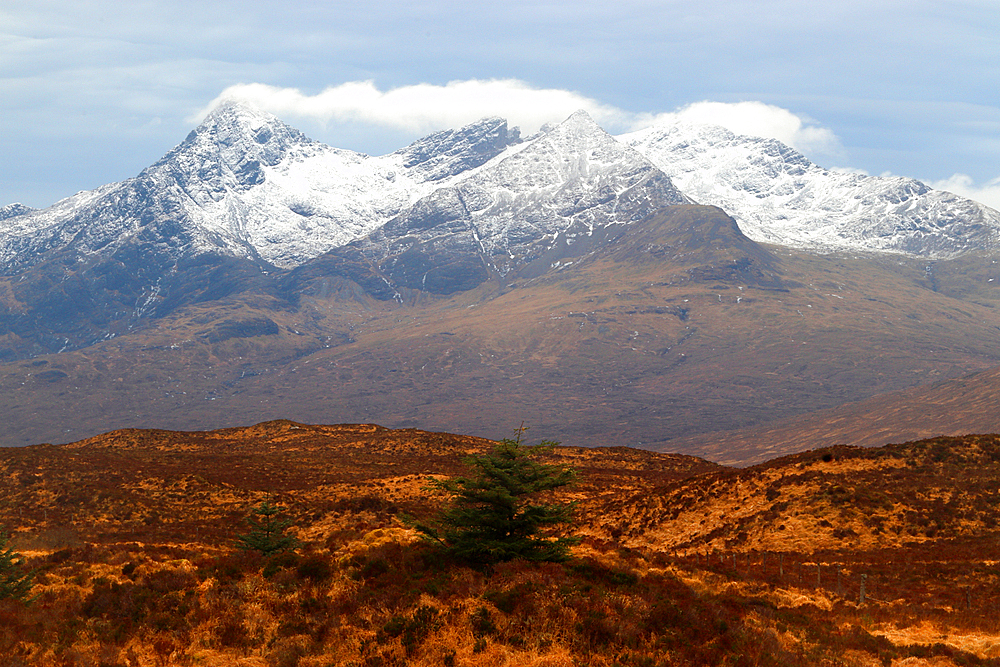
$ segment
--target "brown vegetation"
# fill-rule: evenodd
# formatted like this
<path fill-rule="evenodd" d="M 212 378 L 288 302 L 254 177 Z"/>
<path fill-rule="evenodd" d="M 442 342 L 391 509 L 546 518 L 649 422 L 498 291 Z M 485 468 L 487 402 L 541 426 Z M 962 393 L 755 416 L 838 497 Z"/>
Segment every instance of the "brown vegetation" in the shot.
<path fill-rule="evenodd" d="M 559 497 L 579 501 L 577 533 L 585 538 L 568 564 L 515 562 L 477 569 L 445 561 L 400 520 L 401 516 L 428 517 L 441 503 L 428 489 L 428 480 L 460 472 L 465 454 L 484 451 L 492 443 L 471 437 L 361 425 L 315 426 L 283 421 L 212 432 L 121 431 L 73 444 L 0 450 L 0 522 L 13 533 L 12 543 L 36 570 L 33 605 L 0 601 L 0 663 L 13 666 L 301 665 L 1000 665 L 1000 587 L 996 551 L 1000 503 L 1000 436 L 944 438 L 868 450 L 842 447 L 813 451 L 744 469 L 728 469 L 694 458 L 628 449 L 555 448 L 549 460 L 577 468 L 579 483 Z M 283 508 L 304 548 L 267 559 L 233 545 L 248 513 L 265 499 Z"/>

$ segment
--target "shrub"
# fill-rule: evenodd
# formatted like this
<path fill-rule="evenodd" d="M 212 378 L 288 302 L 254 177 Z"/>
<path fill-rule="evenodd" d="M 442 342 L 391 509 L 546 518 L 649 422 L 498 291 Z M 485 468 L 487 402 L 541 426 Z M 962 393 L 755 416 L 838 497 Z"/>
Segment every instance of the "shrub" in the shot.
<path fill-rule="evenodd" d="M 83 602 L 81 610 L 83 616 L 93 618 L 102 618 L 112 622 L 113 638 L 118 641 L 145 619 L 154 594 L 150 589 L 133 583 L 120 584 L 115 582 L 103 581 L 95 584 L 93 589 Z"/>
<path fill-rule="evenodd" d="M 329 579 L 332 575 L 332 569 L 330 563 L 329 558 L 318 554 L 314 554 L 305 558 L 297 564 L 296 572 L 299 578 L 319 582 Z"/>
<path fill-rule="evenodd" d="M 398 615 L 392 617 L 383 627 L 382 632 L 389 637 L 399 637 L 407 655 L 411 655 L 423 642 L 429 634 L 440 627 L 441 623 L 438 619 L 438 611 L 432 607 L 421 605 L 415 609 L 409 617 Z"/>
<path fill-rule="evenodd" d="M 237 547 L 243 550 L 256 551 L 266 556 L 297 549 L 301 544 L 297 538 L 285 534 L 286 529 L 291 525 L 291 520 L 279 518 L 282 510 L 265 500 L 260 506 L 252 510 L 246 521 L 250 527 L 250 531 L 236 537 Z"/>
<path fill-rule="evenodd" d="M 480 607 L 470 616 L 470 621 L 474 637 L 477 639 L 497 634 L 498 630 L 494 623 L 489 611 L 486 607 Z"/>
<path fill-rule="evenodd" d="M 7 537 L 0 533 L 0 600 L 7 599 L 13 599 L 27 603 L 31 601 L 29 594 L 33 585 L 34 571 L 25 571 L 22 557 L 11 548 L 7 548 Z"/>
<path fill-rule="evenodd" d="M 572 537 L 552 537 L 546 534 L 572 522 L 573 504 L 537 503 L 532 500 L 539 494 L 569 485 L 576 479 L 574 471 L 559 465 L 544 464 L 534 459 L 540 452 L 549 451 L 557 443 L 545 441 L 536 446 L 527 446 L 521 443 L 524 426 L 518 429 L 516 439 L 502 439 L 490 453 L 466 459 L 466 463 L 477 471 L 474 477 L 459 477 L 435 482 L 432 486 L 453 495 L 450 506 L 439 515 L 434 525 L 417 524 L 416 528 L 431 540 L 439 544 L 451 556 L 470 563 L 487 564 L 519 558 L 534 561 L 562 561 L 568 558 L 570 546 L 580 540 Z"/>

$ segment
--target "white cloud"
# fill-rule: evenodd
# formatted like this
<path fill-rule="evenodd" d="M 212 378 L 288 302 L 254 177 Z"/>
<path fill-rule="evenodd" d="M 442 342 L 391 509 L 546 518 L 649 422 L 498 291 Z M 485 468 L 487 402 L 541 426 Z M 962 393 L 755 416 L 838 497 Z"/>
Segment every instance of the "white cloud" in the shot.
<path fill-rule="evenodd" d="M 688 105 L 674 112 L 659 114 L 646 118 L 637 119 L 636 128 L 652 124 L 685 123 L 722 126 L 737 134 L 770 138 L 776 139 L 802 152 L 832 156 L 842 156 L 843 150 L 837 137 L 830 129 L 819 126 L 807 117 L 798 115 L 787 109 L 757 101 L 748 101 L 733 103 L 703 101 Z"/>
<path fill-rule="evenodd" d="M 965 174 L 957 173 L 946 179 L 935 181 L 928 181 L 929 185 L 934 188 L 951 192 L 958 195 L 972 199 L 1000 211 L 1000 177 L 995 178 L 982 185 L 976 185 L 973 179 Z"/>
<path fill-rule="evenodd" d="M 371 81 L 354 81 L 330 87 L 315 95 L 308 95 L 295 88 L 283 88 L 257 83 L 235 85 L 226 89 L 191 121 L 196 122 L 223 101 L 237 99 L 250 103 L 288 121 L 307 119 L 325 124 L 363 124 L 416 134 L 459 127 L 487 116 L 501 116 L 527 133 L 532 133 L 545 123 L 558 122 L 580 109 L 587 111 L 601 126 L 611 132 L 630 131 L 657 124 L 681 122 L 720 125 L 736 133 L 777 139 L 803 152 L 839 157 L 843 152 L 839 141 L 832 131 L 786 109 L 760 102 L 723 103 L 706 101 L 691 104 L 673 112 L 655 113 L 627 111 L 568 90 L 537 88 L 517 79 L 472 80 L 452 81 L 445 85 L 415 84 L 382 91 Z"/>
<path fill-rule="evenodd" d="M 599 123 L 621 123 L 627 113 L 571 91 L 535 88 L 517 79 L 453 81 L 445 85 L 418 84 L 380 91 L 372 81 L 349 82 L 328 88 L 315 95 L 308 95 L 295 88 L 281 88 L 258 83 L 237 85 L 227 88 L 199 114 L 199 118 L 223 101 L 236 99 L 251 103 L 284 119 L 305 118 L 326 123 L 357 123 L 374 125 L 409 132 L 425 133 L 441 129 L 456 128 L 487 116 L 500 116 L 527 132 L 533 132 L 545 123 L 561 121 L 579 109 L 584 109 Z"/>

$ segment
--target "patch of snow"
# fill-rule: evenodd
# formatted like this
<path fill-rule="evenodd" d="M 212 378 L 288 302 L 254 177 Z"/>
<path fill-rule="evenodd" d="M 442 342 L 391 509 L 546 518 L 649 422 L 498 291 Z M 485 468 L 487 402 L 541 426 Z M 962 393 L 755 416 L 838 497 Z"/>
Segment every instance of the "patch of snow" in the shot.
<path fill-rule="evenodd" d="M 918 181 L 899 177 L 875 177 L 851 172 L 823 169 L 778 140 L 741 136 L 721 127 L 673 123 L 618 136 L 620 142 L 641 152 L 668 175 L 683 192 L 700 203 L 718 206 L 735 218 L 744 234 L 757 241 L 805 249 L 887 251 L 934 258 L 955 256 L 971 250 L 991 251 L 1000 248 L 1000 212 L 948 192 L 935 190 Z"/>

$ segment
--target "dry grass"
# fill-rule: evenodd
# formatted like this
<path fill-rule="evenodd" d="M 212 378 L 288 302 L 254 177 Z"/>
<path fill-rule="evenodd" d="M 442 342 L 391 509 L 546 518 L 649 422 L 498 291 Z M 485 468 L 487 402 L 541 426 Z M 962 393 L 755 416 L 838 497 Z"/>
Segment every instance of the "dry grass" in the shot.
<path fill-rule="evenodd" d="M 424 488 L 431 477 L 461 471 L 461 457 L 489 446 L 489 442 L 450 434 L 389 430 L 370 425 L 311 426 L 285 421 L 205 433 L 123 431 L 69 446 L 0 450 L 0 519 L 37 572 L 34 605 L 0 604 L 0 664 L 18 666 L 258 665 L 268 667 L 346 665 L 998 665 L 1000 585 L 995 554 L 1000 437 L 940 439 L 872 450 L 843 448 L 806 453 L 738 471 L 695 459 L 627 449 L 592 450 L 558 448 L 550 457 L 580 470 L 580 485 L 562 497 L 579 499 L 579 532 L 586 536 L 569 564 L 508 563 L 485 571 L 443 561 L 399 519 L 404 514 L 427 516 L 441 501 Z M 269 561 L 233 550 L 232 540 L 249 508 L 267 497 L 285 508 L 305 546 L 297 557 Z M 861 575 L 866 575 L 866 602 L 859 605 Z"/>

